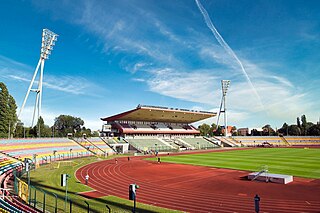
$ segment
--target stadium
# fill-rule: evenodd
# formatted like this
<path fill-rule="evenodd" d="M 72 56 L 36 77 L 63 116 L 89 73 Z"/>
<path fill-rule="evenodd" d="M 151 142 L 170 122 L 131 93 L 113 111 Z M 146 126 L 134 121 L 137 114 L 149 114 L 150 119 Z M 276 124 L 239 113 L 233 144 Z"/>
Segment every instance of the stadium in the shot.
<path fill-rule="evenodd" d="M 191 123 L 216 116 L 216 113 L 155 106 L 139 105 L 135 108 L 112 116 L 101 118 L 105 123 L 100 137 L 75 137 L 71 134 L 64 138 L 1 139 L 1 212 L 130 212 L 135 204 L 135 212 L 254 212 L 254 198 L 257 194 L 261 199 L 259 207 L 262 212 L 319 212 L 320 206 L 320 175 L 318 166 L 320 138 L 303 136 L 260 136 L 210 137 L 200 136 L 200 132 Z M 278 184 L 273 174 L 293 176 L 293 182 Z M 130 193 L 129 188 L 132 184 L 140 186 L 134 190 L 137 203 L 127 200 Z M 61 183 L 62 174 L 68 174 L 67 187 Z M 248 180 L 248 174 L 256 171 L 253 180 Z M 268 143 L 268 147 L 262 145 Z"/>
<path fill-rule="evenodd" d="M 222 37 L 211 20 L 207 11 L 200 1 L 195 0 L 201 16 L 212 33 L 209 37 L 202 37 L 199 21 L 193 26 L 184 26 L 187 30 L 177 27 L 191 21 L 179 18 L 185 17 L 186 1 L 177 6 L 170 2 L 174 16 L 169 16 L 168 23 L 174 20 L 179 36 L 148 10 L 144 10 L 138 5 L 124 3 L 130 7 L 128 11 L 115 7 L 116 1 L 101 7 L 95 2 L 91 5 L 90 1 L 75 4 L 63 3 L 57 11 L 70 17 L 83 9 L 84 14 L 76 15 L 68 21 L 80 28 L 81 24 L 94 24 L 84 28 L 93 32 L 97 37 L 106 39 L 104 44 L 77 30 L 76 37 L 68 37 L 71 32 L 69 26 L 62 22 L 66 40 L 73 42 L 60 57 L 63 63 L 54 67 L 55 72 L 47 82 L 43 81 L 44 66 L 59 36 L 49 29 L 43 29 L 42 34 L 40 57 L 24 99 L 18 113 L 15 101 L 4 83 L 0 83 L 0 213 L 62 213 L 145 212 L 174 213 L 179 212 L 202 213 L 252 213 L 320 213 L 320 121 L 315 124 L 308 122 L 305 115 L 297 118 L 297 124 L 289 125 L 285 123 L 281 129 L 275 131 L 268 125 L 260 130 L 243 128 L 240 134 L 227 124 L 226 97 L 231 80 L 221 80 L 222 94 L 219 111 L 215 112 L 173 107 L 174 103 L 199 103 L 213 107 L 220 98 L 208 95 L 212 90 L 212 81 L 219 82 L 228 72 L 237 83 L 232 103 L 242 105 L 239 111 L 254 114 L 251 118 L 258 120 L 257 114 L 268 114 L 267 109 L 277 111 L 277 119 L 282 118 L 283 111 L 294 112 L 308 112 L 313 105 L 317 105 L 316 98 L 308 97 L 307 90 L 318 92 L 311 87 L 300 91 L 300 82 L 296 83 L 256 66 L 252 60 L 243 60 L 231 48 Z M 93 111 L 100 113 L 93 123 L 102 123 L 102 130 L 96 131 L 85 128 L 83 119 L 67 115 L 59 115 L 51 127 L 45 124 L 42 116 L 51 113 L 42 109 L 43 85 L 53 91 L 47 100 L 48 106 L 65 112 L 70 104 L 69 112 L 79 111 L 91 118 Z M 0 65 L 6 81 L 28 82 L 21 70 L 30 69 L 27 65 L 6 57 L 0 53 Z M 46 20 L 53 11 L 43 8 L 45 3 L 29 10 L 46 11 L 38 18 L 32 15 L 23 15 L 23 25 L 5 24 L 20 32 L 10 34 L 1 47 L 10 47 L 18 42 L 6 42 L 14 35 L 21 37 L 34 30 L 27 20 L 30 16 L 35 20 Z M 105 104 L 124 107 L 129 98 L 134 100 L 134 106 L 140 102 L 148 101 L 150 105 L 140 104 L 127 110 L 109 114 L 111 108 L 105 109 Z M 19 12 L 13 12 L 5 7 L 4 17 L 14 14 L 14 18 L 27 10 L 24 3 Z M 26 114 L 33 114 L 30 127 L 26 127 L 21 116 L 24 109 Z M 133 33 L 132 29 L 142 32 L 147 25 L 156 26 L 156 31 L 148 30 L 148 36 Z M 35 104 L 33 110 L 25 106 L 32 91 L 35 95 Z M 68 63 L 77 59 L 76 70 L 71 77 L 64 71 L 76 66 Z M 101 51 L 108 56 L 108 62 L 92 60 L 102 56 L 96 54 Z M 152 100 L 143 97 L 147 94 L 144 90 L 158 92 Z M 89 46 L 93 58 L 75 53 L 89 51 L 84 46 Z M 250 73 L 258 73 L 253 84 L 246 70 L 247 65 Z M 137 82 L 149 85 L 148 89 L 133 86 Z M 164 96 L 180 102 L 157 101 Z M 109 28 L 114 16 L 121 21 Z M 189 43 L 181 34 L 192 33 Z M 250 40 L 247 27 L 238 37 L 245 33 L 246 40 Z M 20 27 L 25 25 L 31 30 L 22 33 Z M 19 54 L 31 51 L 19 46 Z M 207 119 L 217 119 L 217 123 L 206 124 Z M 129 72 L 117 76 L 118 68 Z M 219 44 L 209 44 L 213 35 Z M 299 32 L 310 40 L 315 40 L 311 35 Z M 60 17 L 51 16 L 54 21 L 61 22 Z M 160 103 L 168 103 L 172 106 L 156 106 Z M 288 39 L 288 33 L 295 35 L 288 30 L 283 38 Z M 246 14 L 236 6 L 238 14 Z M 219 124 L 220 115 L 224 121 L 223 125 Z M 195 17 L 192 5 L 190 16 Z M 297 47 L 305 45 L 292 45 L 297 53 Z M 278 17 L 283 18 L 285 14 L 281 11 Z M 149 37 L 156 39 L 143 43 Z M 239 67 L 242 75 L 244 81 L 240 80 Z M 258 24 L 269 31 L 259 20 Z M 227 5 L 227 9 L 233 8 L 231 3 Z M 259 13 L 265 13 L 265 5 Z M 255 109 L 244 111 L 253 105 Z M 175 41 L 171 48 L 166 45 Z M 150 79 L 140 77 L 148 74 Z M 134 19 L 141 14 L 143 19 Z M 264 98 L 269 106 L 264 107 Z M 272 3 L 269 8 L 277 8 Z M 161 13 L 160 17 L 166 17 L 165 13 Z M 267 47 L 263 44 L 259 51 Z M 262 86 L 256 90 L 255 84 Z M 123 21 L 128 18 L 127 26 Z M 272 19 L 272 25 L 278 22 Z M 292 58 L 304 58 L 299 55 Z M 106 25 L 99 25 L 98 20 Z M 275 55 L 270 62 L 280 55 Z M 230 25 L 229 29 L 237 30 Z M 311 111 L 314 115 L 319 111 Z"/>

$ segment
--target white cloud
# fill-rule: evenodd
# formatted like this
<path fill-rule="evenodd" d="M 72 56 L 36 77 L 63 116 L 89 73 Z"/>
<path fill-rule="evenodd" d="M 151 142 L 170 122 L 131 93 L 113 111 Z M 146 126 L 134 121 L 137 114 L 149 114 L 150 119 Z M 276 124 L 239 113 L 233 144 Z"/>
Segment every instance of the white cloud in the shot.
<path fill-rule="evenodd" d="M 110 54 L 125 53 L 121 66 L 132 74 L 132 80 L 138 82 L 145 82 L 148 86 L 150 91 L 163 95 L 183 100 L 190 101 L 215 107 L 219 106 L 221 98 L 220 83 L 221 79 L 231 79 L 231 84 L 227 99 L 227 105 L 230 112 L 230 122 L 237 122 L 255 120 L 254 125 L 271 120 L 287 120 L 307 112 L 315 112 L 314 100 L 308 98 L 309 93 L 299 88 L 299 86 L 290 81 L 290 77 L 283 76 L 281 70 L 285 65 L 279 64 L 262 60 L 259 64 L 242 55 L 240 50 L 234 50 L 242 62 L 261 100 L 263 107 L 261 104 L 240 68 L 239 64 L 213 39 L 211 34 L 193 29 L 194 26 L 180 26 L 179 30 L 184 32 L 178 33 L 155 14 L 157 12 L 132 3 L 113 2 L 116 6 L 110 7 L 110 4 L 94 1 L 82 1 L 83 9 L 75 11 L 69 21 L 82 26 L 88 31 L 99 37 L 104 44 L 104 54 Z M 271 63 L 277 65 L 276 69 L 269 69 Z M 186 19 L 188 22 L 188 15 L 186 11 Z M 256 51 L 253 46 L 252 51 Z"/>
<path fill-rule="evenodd" d="M 82 77 L 76 76 L 78 77 L 72 76 L 56 76 L 45 74 L 43 82 L 43 86 L 51 89 L 59 91 L 77 95 L 82 94 L 90 94 L 86 91 L 90 88 L 96 88 L 97 86 L 86 79 Z M 30 83 L 32 78 L 33 72 L 32 74 L 33 68 L 29 66 L 11 59 L 5 57 L 0 55 L 0 65 L 2 68 L 0 69 L 1 75 L 4 78 L 11 80 Z M 38 81 L 33 82 L 37 85 Z M 39 78 L 39 70 L 37 78 Z M 26 86 L 24 93 L 27 90 Z"/>
<path fill-rule="evenodd" d="M 236 70 L 238 69 L 240 72 L 239 66 L 230 56 L 230 55 L 226 53 L 224 49 L 218 45 L 213 44 L 207 45 L 209 44 L 201 44 L 204 46 L 200 46 L 199 44 L 200 51 L 199 52 L 199 56 L 205 61 L 210 60 L 217 63 L 227 65 L 228 67 L 233 69 Z"/>
<path fill-rule="evenodd" d="M 172 97 L 195 102 L 206 103 L 212 103 L 213 98 L 213 94 L 214 88 L 212 83 L 218 79 L 215 76 L 204 70 L 200 71 L 200 70 L 193 72 L 189 72 L 177 71 L 170 68 L 165 68 L 163 69 L 149 70 L 149 73 L 153 76 L 149 79 L 147 79 L 147 83 L 151 91 L 164 95 Z"/>
<path fill-rule="evenodd" d="M 42 108 L 41 116 L 43 119 L 45 124 L 51 126 L 54 124 L 54 119 L 60 115 L 64 113 L 55 112 L 51 111 L 50 110 L 46 108 Z M 34 110 L 33 106 L 29 106 L 25 107 L 19 118 L 24 124 L 26 126 L 31 126 L 32 122 L 32 118 Z M 34 125 L 37 123 L 36 116 L 37 118 L 37 114 L 36 114 L 33 126 Z M 19 108 L 18 110 L 20 110 Z"/>
<path fill-rule="evenodd" d="M 95 119 L 89 118 L 83 118 L 84 122 L 84 126 L 87 128 L 90 128 L 91 130 L 92 131 L 101 130 L 103 123 L 99 118 Z"/>
<path fill-rule="evenodd" d="M 132 81 L 141 82 L 145 82 L 147 80 L 140 78 L 132 78 Z"/>

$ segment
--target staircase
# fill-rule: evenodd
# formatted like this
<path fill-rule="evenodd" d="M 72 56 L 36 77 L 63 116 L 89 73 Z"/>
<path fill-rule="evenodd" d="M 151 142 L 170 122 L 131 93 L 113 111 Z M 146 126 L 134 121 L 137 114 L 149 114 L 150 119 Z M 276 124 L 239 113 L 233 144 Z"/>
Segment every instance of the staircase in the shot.
<path fill-rule="evenodd" d="M 92 145 L 95 147 L 96 147 L 96 149 L 100 150 L 105 156 L 106 152 L 106 151 L 103 150 L 99 147 L 93 143 L 88 139 L 84 139 L 87 141 Z"/>
<path fill-rule="evenodd" d="M 224 137 L 218 137 L 214 136 L 215 139 L 221 141 L 221 143 L 223 146 L 234 147 L 238 147 L 239 145 L 231 139 Z"/>
<path fill-rule="evenodd" d="M 173 149 L 177 149 L 177 147 L 171 144 L 175 144 L 176 145 L 175 141 L 172 139 L 158 139 L 167 146 L 171 147 Z"/>
<path fill-rule="evenodd" d="M 227 138 L 232 141 L 232 142 L 238 146 L 241 146 L 241 143 L 232 137 Z"/>
<path fill-rule="evenodd" d="M 85 149 L 87 150 L 96 156 L 98 156 L 97 153 L 90 149 L 90 145 L 89 147 L 88 144 L 89 142 L 85 140 L 81 140 L 83 139 L 81 137 L 79 141 L 74 138 L 69 138 L 81 146 Z"/>
<path fill-rule="evenodd" d="M 196 149 L 196 148 L 188 143 L 182 139 L 178 139 L 178 141 L 179 145 L 184 147 L 187 148 L 192 149 Z"/>
<path fill-rule="evenodd" d="M 292 146 L 291 145 L 284 137 L 285 136 L 280 136 L 281 140 L 288 146 Z"/>
<path fill-rule="evenodd" d="M 117 151 L 106 141 L 101 137 L 98 137 L 108 146 L 116 153 Z"/>
<path fill-rule="evenodd" d="M 221 145 L 219 145 L 217 141 L 221 141 L 216 139 L 217 140 L 213 140 L 207 137 L 203 137 L 204 139 L 211 143 L 212 143 L 218 147 L 221 147 Z"/>

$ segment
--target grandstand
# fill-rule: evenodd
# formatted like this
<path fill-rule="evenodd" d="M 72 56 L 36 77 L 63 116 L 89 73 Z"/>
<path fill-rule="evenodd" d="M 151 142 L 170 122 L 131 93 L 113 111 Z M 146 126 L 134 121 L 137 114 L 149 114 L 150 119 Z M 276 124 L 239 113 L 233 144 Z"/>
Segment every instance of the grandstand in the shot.
<path fill-rule="evenodd" d="M 211 142 L 211 141 L 204 139 L 206 138 L 201 137 L 198 137 L 194 138 L 181 138 L 180 140 L 189 145 L 194 149 L 207 149 L 220 147 L 216 144 Z"/>
<path fill-rule="evenodd" d="M 159 151 L 157 152 L 166 151 L 172 151 L 177 148 L 173 146 L 160 139 L 155 139 L 149 138 L 151 139 L 127 139 L 127 140 L 130 144 L 132 146 L 136 149 L 143 152 L 146 151 Z"/>
<path fill-rule="evenodd" d="M 15 174 L 25 172 L 25 164 L 22 162 L 27 159 L 36 167 L 41 164 L 50 163 L 61 160 L 87 156 L 92 156 L 94 153 L 88 148 L 86 148 L 75 141 L 79 139 L 57 138 L 32 138 L 28 139 L 0 139 L 0 145 L 1 149 L 0 158 L 0 176 L 1 192 L 2 198 L 0 198 L 0 212 L 40 212 L 25 203 L 26 200 L 21 200 L 22 198 L 12 194 L 13 188 L 11 178 Z M 107 144 L 97 138 L 94 138 L 86 140 L 106 153 L 112 153 L 113 151 Z"/>
<path fill-rule="evenodd" d="M 197 149 L 212 148 L 216 147 L 213 143 L 200 137 L 199 138 L 195 138 L 200 135 L 200 131 L 190 124 L 195 122 L 215 116 L 216 116 L 216 113 L 201 111 L 163 107 L 157 106 L 139 105 L 136 108 L 125 112 L 108 117 L 101 118 L 102 121 L 107 122 L 103 125 L 109 127 L 102 134 L 110 136 L 112 139 L 103 139 L 111 145 L 117 144 L 119 146 L 118 141 L 122 140 L 130 144 L 130 149 L 137 150 L 141 152 L 148 151 L 171 151 L 185 149 Z M 187 139 L 188 143 L 181 138 L 194 138 L 196 139 Z M 111 137 L 117 137 L 115 139 Z"/>
<path fill-rule="evenodd" d="M 0 153 L 0 187 L 1 189 L 0 194 L 2 198 L 0 198 L 0 212 L 22 212 L 22 208 L 26 212 L 34 212 L 31 210 L 32 211 L 27 211 L 21 205 L 21 209 L 19 203 L 20 202 L 16 202 L 14 203 L 12 202 L 6 197 L 3 196 L 9 194 L 9 189 L 8 184 L 9 180 L 13 175 L 13 171 L 21 171 L 23 167 L 23 163 L 18 160 L 5 155 L 6 154 Z"/>
<path fill-rule="evenodd" d="M 244 146 L 261 146 L 266 143 L 272 144 L 274 146 L 286 146 L 288 145 L 281 137 L 277 136 L 236 136 L 232 138 L 234 139 L 238 142 Z"/>
<path fill-rule="evenodd" d="M 97 147 L 102 151 L 106 153 L 108 153 L 112 152 L 112 148 L 110 148 L 110 147 L 104 140 L 99 137 L 91 137 L 93 138 L 88 138 L 86 139 Z"/>
<path fill-rule="evenodd" d="M 13 171 L 13 169 L 21 168 L 23 164 L 19 161 L 13 158 L 11 158 L 1 153 L 0 154 L 0 179 L 1 189 L 3 185 L 3 182 L 6 176 Z"/>
<path fill-rule="evenodd" d="M 309 146 L 318 145 L 319 147 L 320 143 L 320 137 L 318 136 L 283 136 L 283 137 L 290 145 L 297 146 L 305 146 L 307 145 Z"/>
<path fill-rule="evenodd" d="M 98 137 L 88 138 L 85 135 L 84 137 L 78 138 L 72 138 L 72 140 L 79 144 L 81 146 L 95 155 L 102 156 L 108 155 L 113 153 L 114 151 L 103 139 Z"/>
<path fill-rule="evenodd" d="M 234 136 L 232 138 L 243 146 L 263 146 L 267 145 L 276 146 L 319 146 L 320 144 L 320 137 L 318 136 Z"/>
<path fill-rule="evenodd" d="M 26 158 L 32 159 L 35 162 L 40 163 L 38 164 L 47 163 L 56 160 L 61 160 L 66 158 L 70 158 L 83 156 L 92 155 L 88 150 L 71 140 L 67 138 L 35 138 L 31 139 L 0 139 L 0 144 L 2 153 L 22 161 Z"/>

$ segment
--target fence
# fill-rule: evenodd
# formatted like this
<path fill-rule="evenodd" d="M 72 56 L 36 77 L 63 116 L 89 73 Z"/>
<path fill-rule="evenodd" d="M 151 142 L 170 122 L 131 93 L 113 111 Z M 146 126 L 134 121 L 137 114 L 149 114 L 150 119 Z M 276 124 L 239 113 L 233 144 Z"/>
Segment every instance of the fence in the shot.
<path fill-rule="evenodd" d="M 98 204 L 80 198 L 75 200 L 75 202 L 73 202 L 68 195 L 66 206 L 65 203 L 65 196 L 60 196 L 54 193 L 35 186 L 29 185 L 26 182 L 19 178 L 25 174 L 26 174 L 26 171 L 18 172 L 14 171 L 14 189 L 17 195 L 23 200 L 31 206 L 37 209 L 42 212 L 48 212 L 53 213 L 64 212 L 66 213 L 79 212 L 79 210 L 82 212 L 86 212 L 95 213 L 112 212 L 108 205 L 104 204 L 96 205 Z"/>

